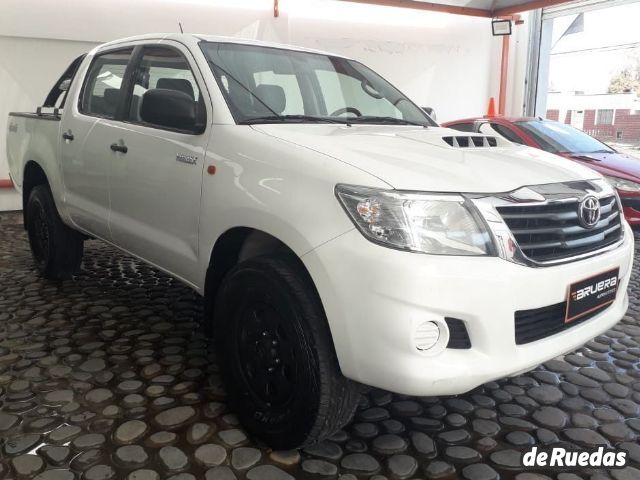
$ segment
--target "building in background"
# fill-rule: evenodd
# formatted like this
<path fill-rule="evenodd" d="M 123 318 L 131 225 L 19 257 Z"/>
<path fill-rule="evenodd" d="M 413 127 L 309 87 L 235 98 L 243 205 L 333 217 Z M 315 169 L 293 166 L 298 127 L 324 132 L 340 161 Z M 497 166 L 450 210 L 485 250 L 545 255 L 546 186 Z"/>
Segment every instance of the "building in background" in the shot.
<path fill-rule="evenodd" d="M 550 41 L 550 58 L 546 105 L 539 113 L 550 119 L 574 126 L 603 141 L 611 141 L 640 146 L 640 31 L 637 27 L 637 19 L 640 14 L 640 2 L 624 2 L 606 9 L 590 10 L 554 19 Z"/>
<path fill-rule="evenodd" d="M 640 144 L 640 97 L 634 92 L 618 93 L 587 94 L 580 92 L 563 93 L 559 92 L 549 92 L 547 102 L 547 118 L 571 125 L 603 141 L 615 141 L 632 144 Z"/>

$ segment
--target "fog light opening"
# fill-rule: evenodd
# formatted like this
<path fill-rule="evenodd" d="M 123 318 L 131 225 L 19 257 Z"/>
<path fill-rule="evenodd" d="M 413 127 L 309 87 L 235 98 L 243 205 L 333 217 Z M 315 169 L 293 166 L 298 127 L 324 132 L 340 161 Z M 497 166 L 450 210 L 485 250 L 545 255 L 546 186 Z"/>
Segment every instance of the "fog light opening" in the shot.
<path fill-rule="evenodd" d="M 419 325 L 414 332 L 414 344 L 417 350 L 423 352 L 431 349 L 438 344 L 438 340 L 440 339 L 441 333 L 438 323 L 431 321 L 426 321 Z"/>

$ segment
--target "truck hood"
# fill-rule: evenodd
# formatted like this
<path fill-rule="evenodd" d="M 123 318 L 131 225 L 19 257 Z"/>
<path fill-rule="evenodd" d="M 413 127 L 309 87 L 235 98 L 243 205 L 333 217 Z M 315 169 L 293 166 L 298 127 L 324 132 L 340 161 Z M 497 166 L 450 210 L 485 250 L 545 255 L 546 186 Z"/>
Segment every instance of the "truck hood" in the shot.
<path fill-rule="evenodd" d="M 261 124 L 252 126 L 257 131 L 329 156 L 367 172 L 385 182 L 395 189 L 446 192 L 491 193 L 510 191 L 526 185 L 546 184 L 600 178 L 597 173 L 576 163 L 537 149 L 516 145 L 500 140 L 497 147 L 452 147 L 442 139 L 449 136 L 478 136 L 445 128 L 433 127 L 427 128 L 407 126 L 356 125 L 350 126 L 331 124 Z"/>

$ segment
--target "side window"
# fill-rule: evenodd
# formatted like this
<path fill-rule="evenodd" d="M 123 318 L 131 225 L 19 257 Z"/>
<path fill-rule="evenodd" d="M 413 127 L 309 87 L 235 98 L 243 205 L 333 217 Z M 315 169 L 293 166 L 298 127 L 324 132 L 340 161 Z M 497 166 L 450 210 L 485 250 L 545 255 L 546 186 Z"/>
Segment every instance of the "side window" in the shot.
<path fill-rule="evenodd" d="M 474 132 L 474 124 L 472 123 L 456 123 L 458 124 L 449 125 L 448 128 L 450 128 L 463 132 Z"/>
<path fill-rule="evenodd" d="M 117 107 L 123 92 L 121 88 L 125 71 L 133 49 L 128 48 L 97 55 L 94 59 L 86 75 L 79 108 L 82 113 L 89 115 L 111 118 L 115 117 Z"/>
<path fill-rule="evenodd" d="M 493 123 L 486 123 L 481 126 L 480 131 L 482 133 L 493 135 L 498 135 L 514 143 L 519 144 L 524 144 L 523 140 L 514 132 L 509 128 L 503 125 L 491 122 Z"/>
<path fill-rule="evenodd" d="M 510 141 L 514 143 L 524 145 L 523 139 L 517 135 L 514 131 L 507 127 L 502 125 L 497 124 L 493 124 L 494 129 L 501 135 Z"/>
<path fill-rule="evenodd" d="M 175 90 L 187 94 L 195 103 L 197 121 L 195 126 L 202 127 L 206 122 L 206 111 L 202 94 L 187 60 L 180 52 L 172 48 L 161 46 L 149 46 L 144 49 L 142 58 L 134 76 L 135 79 L 128 117 L 129 121 L 143 123 L 140 114 L 143 98 L 146 92 L 155 89 Z"/>

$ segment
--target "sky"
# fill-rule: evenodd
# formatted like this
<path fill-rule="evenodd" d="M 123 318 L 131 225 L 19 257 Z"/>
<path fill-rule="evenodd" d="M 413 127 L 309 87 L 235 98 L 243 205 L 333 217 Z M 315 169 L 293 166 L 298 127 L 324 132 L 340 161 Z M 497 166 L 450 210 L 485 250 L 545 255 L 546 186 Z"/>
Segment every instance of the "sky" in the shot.
<path fill-rule="evenodd" d="M 560 38 L 576 17 L 576 14 L 554 19 L 549 82 L 549 91 L 559 91 L 563 92 L 582 91 L 586 93 L 606 93 L 611 77 L 629 63 L 634 54 L 640 56 L 640 2 L 586 12 L 584 16 L 584 32 L 567 35 Z M 635 48 L 629 48 L 635 43 Z"/>

